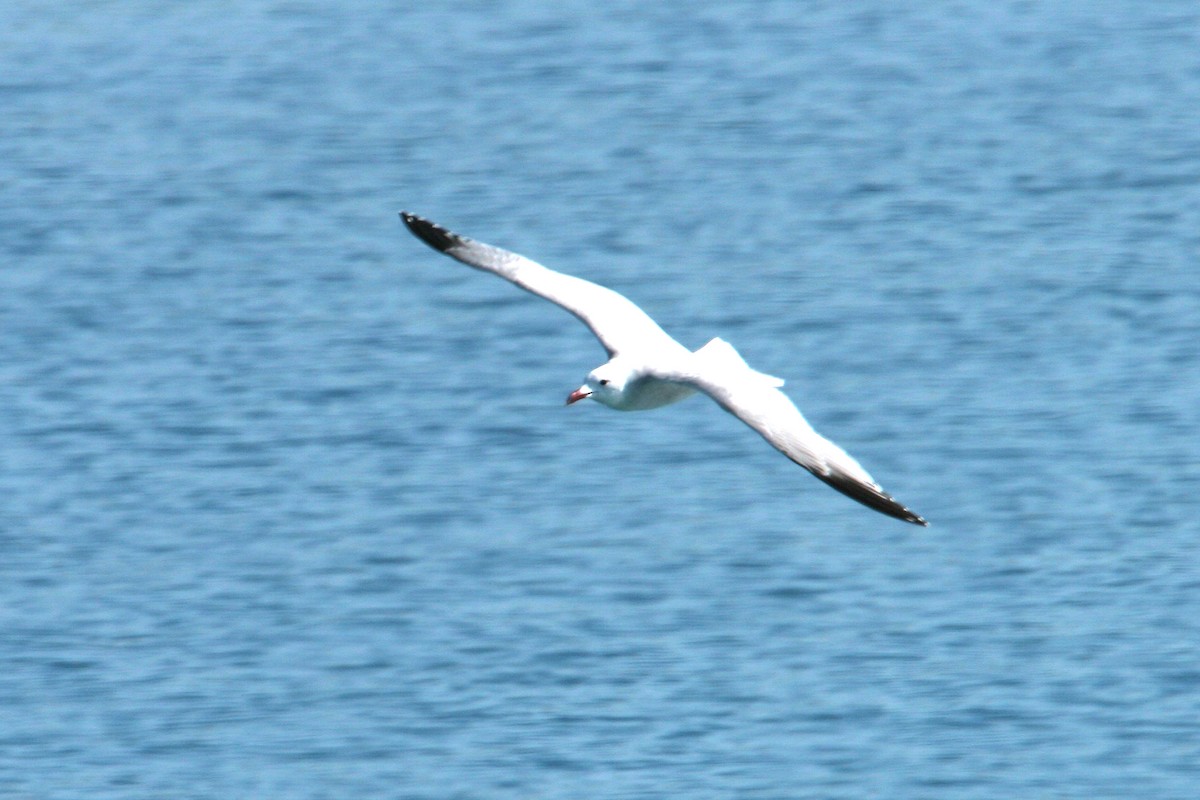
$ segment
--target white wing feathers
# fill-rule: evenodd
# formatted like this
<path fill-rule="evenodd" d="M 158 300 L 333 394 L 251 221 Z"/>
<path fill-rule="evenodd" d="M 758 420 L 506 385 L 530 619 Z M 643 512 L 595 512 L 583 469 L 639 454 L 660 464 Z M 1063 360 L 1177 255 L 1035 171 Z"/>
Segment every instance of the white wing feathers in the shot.
<path fill-rule="evenodd" d="M 835 489 L 882 513 L 920 525 L 928 525 L 924 519 L 901 504 L 883 490 L 860 464 L 840 447 L 815 431 L 791 400 L 779 388 L 783 381 L 750 369 L 732 347 L 718 338 L 695 354 L 702 355 L 717 343 L 732 352 L 736 362 L 723 353 L 720 359 L 696 359 L 696 372 L 661 376 L 665 379 L 688 384 L 707 394 L 721 406 L 757 432 L 769 443 L 789 458 Z"/>
<path fill-rule="evenodd" d="M 455 234 L 429 221 L 402 211 L 401 217 L 411 232 L 431 247 L 472 267 L 499 275 L 522 288 L 561 306 L 588 326 L 611 356 L 628 350 L 684 349 L 639 307 L 615 291 L 579 278 L 554 271 L 523 256 Z"/>

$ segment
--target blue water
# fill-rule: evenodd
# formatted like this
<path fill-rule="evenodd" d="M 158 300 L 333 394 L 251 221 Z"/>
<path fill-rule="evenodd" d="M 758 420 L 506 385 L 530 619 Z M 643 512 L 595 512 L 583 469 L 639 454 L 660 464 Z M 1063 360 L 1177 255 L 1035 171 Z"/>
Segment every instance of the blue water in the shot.
<path fill-rule="evenodd" d="M 1195 2 L 693 3 L 96 2 L 63 7 L 17 0 L 0 9 L 0 796 L 20 798 L 539 798 L 1196 798 L 1200 792 L 1200 18 Z M 428 250 L 399 225 L 400 207 L 624 291 L 689 347 L 722 335 L 760 369 L 781 376 L 810 419 L 933 524 L 927 531 L 879 515 L 822 486 L 702 397 L 659 412 L 627 415 L 561 401 L 604 356 L 569 315 Z"/>

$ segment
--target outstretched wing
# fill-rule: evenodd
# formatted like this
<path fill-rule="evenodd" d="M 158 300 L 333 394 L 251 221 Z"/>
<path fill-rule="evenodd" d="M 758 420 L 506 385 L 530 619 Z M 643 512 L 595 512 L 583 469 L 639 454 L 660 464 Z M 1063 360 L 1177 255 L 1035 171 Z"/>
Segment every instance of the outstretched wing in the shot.
<path fill-rule="evenodd" d="M 927 521 L 888 495 L 862 466 L 841 448 L 815 431 L 788 397 L 761 374 L 747 371 L 723 371 L 710 375 L 674 376 L 670 379 L 689 384 L 709 395 L 722 407 L 759 433 L 763 438 L 789 458 L 835 489 L 869 507 L 887 515 L 927 527 Z"/>
<path fill-rule="evenodd" d="M 432 248 L 475 268 L 496 274 L 524 289 L 564 308 L 587 325 L 611 356 L 634 349 L 681 348 L 679 344 L 662 330 L 643 310 L 619 293 L 594 283 L 549 269 L 521 255 L 463 237 L 422 218 L 406 212 L 400 212 L 401 218 L 412 233 Z"/>

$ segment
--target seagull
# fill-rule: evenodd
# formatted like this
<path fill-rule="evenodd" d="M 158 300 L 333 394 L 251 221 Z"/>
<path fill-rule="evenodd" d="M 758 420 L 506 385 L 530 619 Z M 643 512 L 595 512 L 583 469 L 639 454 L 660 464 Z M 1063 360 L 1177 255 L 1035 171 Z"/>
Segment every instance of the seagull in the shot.
<path fill-rule="evenodd" d="M 861 465 L 836 444 L 817 433 L 781 389 L 785 381 L 752 369 L 729 343 L 716 337 L 693 353 L 675 340 L 638 306 L 616 291 L 583 279 L 549 269 L 521 255 L 462 236 L 404 210 L 399 214 L 409 230 L 429 247 L 477 269 L 500 276 L 527 291 L 559 305 L 588 326 L 606 350 L 610 360 L 588 373 L 585 383 L 567 396 L 567 405 L 589 398 L 617 411 L 633 411 L 659 408 L 700 392 L 761 435 L 772 446 L 831 487 L 880 513 L 925 527 L 928 522 L 887 494 Z"/>

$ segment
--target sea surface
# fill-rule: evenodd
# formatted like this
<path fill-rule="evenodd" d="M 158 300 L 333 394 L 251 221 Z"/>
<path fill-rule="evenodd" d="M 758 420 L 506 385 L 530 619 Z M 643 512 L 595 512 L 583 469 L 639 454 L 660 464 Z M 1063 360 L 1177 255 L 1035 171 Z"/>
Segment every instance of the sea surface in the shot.
<path fill-rule="evenodd" d="M 22 800 L 395 798 L 404 800 L 1122 798 L 1193 800 L 1200 795 L 1200 7 L 1192 0 L 1149 2 L 472 2 L 142 1 L 67 3 L 9 0 L 0 9 L 0 796 Z M 720 335 L 760 370 L 783 377 L 806 416 L 933 525 L 926 530 L 879 515 L 818 483 L 705 398 L 640 415 L 562 401 L 605 356 L 583 326 L 553 306 L 429 250 L 399 224 L 400 208 L 624 292 L 693 349 Z"/>

